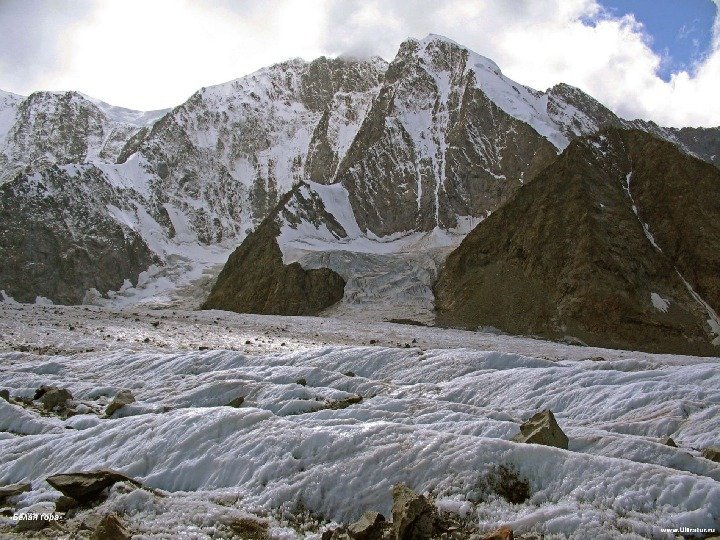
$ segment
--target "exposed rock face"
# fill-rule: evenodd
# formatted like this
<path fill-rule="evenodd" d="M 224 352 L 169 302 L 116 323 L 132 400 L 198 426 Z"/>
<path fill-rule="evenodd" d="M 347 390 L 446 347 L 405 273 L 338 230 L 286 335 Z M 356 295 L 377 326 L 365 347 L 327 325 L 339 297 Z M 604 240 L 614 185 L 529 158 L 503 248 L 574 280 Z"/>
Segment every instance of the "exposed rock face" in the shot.
<path fill-rule="evenodd" d="M 383 515 L 374 511 L 370 511 L 364 513 L 359 520 L 353 523 L 348 526 L 348 536 L 355 540 L 381 540 L 383 536 L 383 532 L 386 525 L 385 519 Z"/>
<path fill-rule="evenodd" d="M 395 540 L 424 540 L 429 539 L 433 536 L 436 511 L 433 505 L 422 495 L 418 494 L 402 483 L 393 486 L 393 532 Z"/>
<path fill-rule="evenodd" d="M 38 294 L 59 303 L 80 304 L 87 290 L 93 287 L 102 293 L 120 288 L 126 279 L 137 281 L 138 274 L 158 259 L 140 235 L 127 225 L 117 221 L 108 214 L 108 207 L 123 208 L 132 213 L 137 212 L 127 191 L 119 189 L 107 183 L 101 170 L 93 166 L 79 168 L 54 166 L 39 173 L 18 175 L 14 180 L 0 186 L 0 287 L 18 301 L 32 302 Z"/>
<path fill-rule="evenodd" d="M 702 450 L 702 454 L 705 458 L 715 462 L 720 463 L 720 447 L 717 446 L 708 447 Z"/>
<path fill-rule="evenodd" d="M 681 152 L 677 147 L 641 131 L 612 129 L 597 136 L 576 140 L 557 159 L 517 193 L 514 199 L 479 225 L 448 258 L 434 289 L 440 323 L 473 327 L 486 325 L 521 334 L 538 334 L 556 339 L 570 334 L 591 345 L 694 354 L 717 354 L 711 343 L 720 332 L 716 311 L 720 308 L 718 269 L 720 265 L 720 173 L 715 167 Z"/>
<path fill-rule="evenodd" d="M 95 470 L 97 471 L 79 472 L 54 475 L 47 478 L 47 482 L 53 487 L 65 495 L 74 499 L 82 504 L 92 503 L 96 501 L 104 490 L 118 482 L 129 482 L 137 486 L 141 486 L 138 482 L 121 473 L 107 469 Z"/>
<path fill-rule="evenodd" d="M 559 426 L 553 414 L 550 410 L 544 410 L 534 415 L 520 426 L 520 432 L 514 440 L 525 443 L 552 446 L 564 449 L 568 449 L 569 442 L 568 438 Z"/>
<path fill-rule="evenodd" d="M 135 398 L 131 391 L 127 390 L 121 390 L 113 399 L 111 403 L 107 407 L 105 413 L 107 417 L 111 416 L 115 412 L 125 406 L 135 402 Z"/>
<path fill-rule="evenodd" d="M 216 282 L 209 297 L 202 305 L 202 309 L 220 309 L 248 313 L 292 315 L 316 315 L 342 298 L 345 282 L 337 273 L 325 268 L 321 269 L 305 270 L 297 263 L 285 265 L 277 240 L 280 225 L 278 218 L 268 218 L 244 240 L 240 247 L 231 255 Z"/>
<path fill-rule="evenodd" d="M 129 540 L 132 535 L 124 525 L 115 513 L 111 513 L 104 516 L 90 537 L 93 540 Z"/>

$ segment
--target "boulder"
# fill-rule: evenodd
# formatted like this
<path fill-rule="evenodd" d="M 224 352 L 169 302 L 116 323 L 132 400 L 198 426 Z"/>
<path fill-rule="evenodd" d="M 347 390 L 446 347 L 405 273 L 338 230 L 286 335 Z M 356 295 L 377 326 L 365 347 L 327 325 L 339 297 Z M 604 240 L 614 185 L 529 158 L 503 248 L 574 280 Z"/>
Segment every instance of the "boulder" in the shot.
<path fill-rule="evenodd" d="M 348 526 L 348 535 L 354 540 L 381 540 L 386 523 L 383 515 L 377 512 L 371 511 L 364 513 L 359 520 Z"/>
<path fill-rule="evenodd" d="M 702 450 L 702 456 L 709 460 L 713 461 L 720 464 L 720 446 L 712 446 L 706 448 Z"/>
<path fill-rule="evenodd" d="M 73 398 L 72 394 L 66 389 L 61 389 L 53 387 L 48 387 L 41 395 L 39 399 L 46 411 L 51 411 L 58 407 L 60 408 L 64 408 L 67 401 Z"/>
<path fill-rule="evenodd" d="M 520 433 L 513 440 L 524 443 L 537 444 L 556 447 L 564 449 L 568 449 L 569 439 L 561 429 L 557 423 L 553 414 L 550 410 L 545 410 L 534 415 L 520 426 Z"/>
<path fill-rule="evenodd" d="M 0 398 L 4 399 L 4 400 L 9 402 L 10 401 L 10 397 L 9 390 L 5 389 L 1 389 L 3 390 L 0 390 Z"/>
<path fill-rule="evenodd" d="M 677 448 L 677 445 L 675 441 L 670 437 L 667 438 L 663 440 L 663 444 L 667 446 Z"/>
<path fill-rule="evenodd" d="M 9 498 L 14 497 L 28 491 L 31 489 L 31 485 L 27 483 L 17 483 L 0 487 L 0 505 L 4 505 Z"/>
<path fill-rule="evenodd" d="M 481 540 L 514 540 L 513 530 L 510 527 L 504 526 L 500 528 L 485 535 L 481 537 Z"/>
<path fill-rule="evenodd" d="M 46 479 L 51 486 L 65 495 L 74 499 L 81 504 L 88 504 L 97 501 L 100 497 L 103 491 L 118 482 L 128 482 L 138 487 L 142 487 L 140 483 L 119 472 L 108 469 L 100 469 L 100 470 L 53 475 Z"/>
<path fill-rule="evenodd" d="M 55 502 L 55 508 L 56 512 L 68 512 L 68 511 L 78 507 L 79 505 L 78 501 L 71 497 L 65 495 L 61 495 Z"/>
<path fill-rule="evenodd" d="M 432 538 L 436 517 L 435 507 L 422 495 L 418 494 L 403 483 L 398 483 L 393 488 L 393 539 L 398 540 L 423 540 Z"/>
<path fill-rule="evenodd" d="M 239 396 L 229 402 L 227 406 L 232 407 L 238 408 L 241 407 L 244 402 L 245 398 L 244 396 Z"/>
<path fill-rule="evenodd" d="M 129 540 L 132 535 L 123 524 L 115 513 L 110 513 L 105 515 L 95 529 L 90 537 L 91 540 Z"/>
<path fill-rule="evenodd" d="M 111 403 L 107 407 L 105 413 L 108 417 L 118 410 L 125 406 L 135 402 L 135 398 L 130 390 L 121 390 L 114 398 Z"/>

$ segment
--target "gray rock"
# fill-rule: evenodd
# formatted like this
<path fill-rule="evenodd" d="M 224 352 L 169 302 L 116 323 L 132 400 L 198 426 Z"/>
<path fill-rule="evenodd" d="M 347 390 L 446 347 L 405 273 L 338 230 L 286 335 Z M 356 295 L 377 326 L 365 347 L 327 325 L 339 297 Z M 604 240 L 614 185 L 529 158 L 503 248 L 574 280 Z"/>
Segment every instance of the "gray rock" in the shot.
<path fill-rule="evenodd" d="M 374 511 L 370 511 L 364 513 L 359 520 L 349 525 L 347 533 L 353 540 L 381 540 L 386 523 L 383 515 Z"/>
<path fill-rule="evenodd" d="M 393 488 L 393 522 L 392 529 L 395 540 L 423 540 L 432 538 L 436 514 L 435 508 L 423 495 L 419 495 L 403 483 L 398 483 Z"/>
<path fill-rule="evenodd" d="M 51 411 L 57 408 L 64 409 L 67 401 L 73 398 L 72 394 L 66 389 L 52 388 L 44 392 L 40 400 L 46 410 Z"/>
<path fill-rule="evenodd" d="M 25 492 L 30 491 L 31 487 L 30 483 L 17 483 L 0 487 L 0 505 L 4 505 L 7 500 L 18 495 Z"/>
<path fill-rule="evenodd" d="M 121 390 L 114 398 L 111 403 L 107 407 L 105 413 L 108 417 L 118 410 L 125 406 L 135 402 L 135 398 L 130 390 Z"/>
<path fill-rule="evenodd" d="M 520 433 L 513 439 L 518 442 L 558 447 L 559 448 L 568 449 L 569 439 L 561 429 L 557 423 L 553 414 L 550 410 L 545 410 L 534 415 L 520 426 Z"/>
<path fill-rule="evenodd" d="M 75 499 L 81 504 L 86 504 L 94 502 L 100 498 L 103 491 L 118 482 L 128 482 L 138 487 L 143 487 L 140 483 L 119 472 L 108 469 L 100 469 L 100 470 L 53 475 L 46 479 L 51 486 L 67 496 Z"/>
<path fill-rule="evenodd" d="M 132 535 L 123 524 L 115 513 L 111 513 L 104 516 L 91 535 L 91 540 L 129 540 Z"/>

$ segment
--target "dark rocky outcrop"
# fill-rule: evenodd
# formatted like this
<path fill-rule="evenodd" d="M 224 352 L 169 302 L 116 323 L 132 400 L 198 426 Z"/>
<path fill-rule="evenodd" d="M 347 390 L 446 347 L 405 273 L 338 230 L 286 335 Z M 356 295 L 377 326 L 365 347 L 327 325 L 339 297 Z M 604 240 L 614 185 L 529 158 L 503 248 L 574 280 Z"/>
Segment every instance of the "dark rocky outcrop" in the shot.
<path fill-rule="evenodd" d="M 0 506 L 5 504 L 8 499 L 15 497 L 25 492 L 30 491 L 31 485 L 27 483 L 19 483 L 2 486 L 0 486 Z"/>
<path fill-rule="evenodd" d="M 100 470 L 59 474 L 51 476 L 46 479 L 49 484 L 66 496 L 71 497 L 81 504 L 87 504 L 95 502 L 100 498 L 104 490 L 119 482 L 127 482 L 138 487 L 142 487 L 140 483 L 133 479 L 119 472 L 108 469 L 100 469 Z"/>
<path fill-rule="evenodd" d="M 209 298 L 202 304 L 202 309 L 220 309 L 245 313 L 288 315 L 316 315 L 321 311 L 339 301 L 343 295 L 345 282 L 341 276 L 327 268 L 305 270 L 297 263 L 285 265 L 277 240 L 280 231 L 279 217 L 271 216 L 249 235 L 229 258 L 212 289 Z M 290 197 L 286 197 L 282 204 Z"/>
<path fill-rule="evenodd" d="M 347 531 L 349 537 L 354 540 L 381 540 L 383 536 L 383 532 L 387 525 L 386 521 L 383 515 L 374 511 L 370 511 L 364 513 L 359 520 L 349 525 Z"/>
<path fill-rule="evenodd" d="M 125 526 L 120 519 L 115 513 L 110 513 L 105 515 L 93 532 L 90 537 L 91 540 L 130 540 L 132 535 Z"/>
<path fill-rule="evenodd" d="M 709 310 L 720 308 L 720 170 L 679 150 L 675 145 L 638 130 L 609 129 L 596 136 L 574 140 L 561 156 L 521 189 L 511 201 L 477 226 L 448 258 L 434 288 L 439 323 L 467 327 L 491 326 L 515 334 L 532 334 L 559 339 L 570 335 L 590 345 L 662 352 L 717 355 Z"/>
<path fill-rule="evenodd" d="M 713 461 L 720 464 L 720 446 L 713 446 L 702 449 L 702 456 L 709 460 Z"/>
<path fill-rule="evenodd" d="M 568 449 L 569 439 L 558 425 L 553 413 L 549 410 L 545 410 L 535 414 L 529 419 L 521 424 L 519 433 L 514 440 L 518 442 L 551 446 L 564 449 Z"/>

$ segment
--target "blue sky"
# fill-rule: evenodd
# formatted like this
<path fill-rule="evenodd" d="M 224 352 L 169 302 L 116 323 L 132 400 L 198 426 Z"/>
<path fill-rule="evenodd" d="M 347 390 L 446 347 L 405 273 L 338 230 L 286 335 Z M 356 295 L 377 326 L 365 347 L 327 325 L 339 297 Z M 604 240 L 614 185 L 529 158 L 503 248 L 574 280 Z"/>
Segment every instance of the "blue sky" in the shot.
<path fill-rule="evenodd" d="M 613 13 L 619 16 L 633 14 L 638 22 L 642 23 L 650 39 L 649 44 L 654 52 L 663 58 L 659 73 L 664 80 L 668 80 L 671 74 L 683 70 L 691 71 L 695 62 L 702 59 L 708 52 L 711 43 L 713 22 L 716 14 L 716 4 L 710 0 L 601 0 L 601 4 Z"/>

